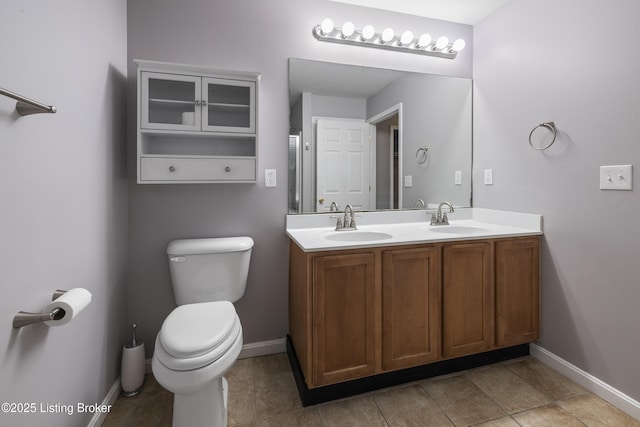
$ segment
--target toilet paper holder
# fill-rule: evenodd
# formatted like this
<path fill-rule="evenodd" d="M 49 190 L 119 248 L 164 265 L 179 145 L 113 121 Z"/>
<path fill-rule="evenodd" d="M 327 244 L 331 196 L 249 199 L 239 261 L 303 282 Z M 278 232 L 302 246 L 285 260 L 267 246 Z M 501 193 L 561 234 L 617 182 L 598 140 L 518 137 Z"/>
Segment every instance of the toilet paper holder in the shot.
<path fill-rule="evenodd" d="M 13 328 L 16 329 L 29 325 L 43 322 L 51 320 L 61 320 L 65 315 L 65 310 L 60 308 L 56 308 L 48 313 L 33 313 L 21 311 L 16 314 L 13 319 Z M 56 290 L 52 296 L 52 302 L 67 292 L 63 290 Z"/>

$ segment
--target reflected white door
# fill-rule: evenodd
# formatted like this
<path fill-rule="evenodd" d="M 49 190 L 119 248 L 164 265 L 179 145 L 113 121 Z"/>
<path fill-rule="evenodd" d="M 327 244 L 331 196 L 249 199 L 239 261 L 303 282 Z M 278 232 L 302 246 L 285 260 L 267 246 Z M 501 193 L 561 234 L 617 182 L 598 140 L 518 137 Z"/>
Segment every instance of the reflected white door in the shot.
<path fill-rule="evenodd" d="M 371 149 L 368 134 L 368 126 L 364 120 L 330 119 L 318 119 L 316 129 L 317 158 L 316 175 L 316 212 L 329 212 L 332 201 L 337 203 L 342 211 L 347 203 L 351 204 L 354 210 L 370 210 L 370 167 Z"/>

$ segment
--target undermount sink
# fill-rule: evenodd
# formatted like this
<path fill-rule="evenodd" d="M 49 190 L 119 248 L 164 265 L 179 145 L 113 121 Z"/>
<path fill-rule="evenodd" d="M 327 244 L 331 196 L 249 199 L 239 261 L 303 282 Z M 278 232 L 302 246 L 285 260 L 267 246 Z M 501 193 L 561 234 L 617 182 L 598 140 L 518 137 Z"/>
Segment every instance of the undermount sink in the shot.
<path fill-rule="evenodd" d="M 459 225 L 439 225 L 437 226 L 431 226 L 428 230 L 433 232 L 450 234 L 471 235 L 484 234 L 490 231 L 485 228 L 475 226 Z"/>
<path fill-rule="evenodd" d="M 353 231 L 338 231 L 334 233 L 327 235 L 325 238 L 329 240 L 345 242 L 364 242 L 389 239 L 393 236 L 387 233 L 374 231 L 363 231 L 355 230 Z"/>

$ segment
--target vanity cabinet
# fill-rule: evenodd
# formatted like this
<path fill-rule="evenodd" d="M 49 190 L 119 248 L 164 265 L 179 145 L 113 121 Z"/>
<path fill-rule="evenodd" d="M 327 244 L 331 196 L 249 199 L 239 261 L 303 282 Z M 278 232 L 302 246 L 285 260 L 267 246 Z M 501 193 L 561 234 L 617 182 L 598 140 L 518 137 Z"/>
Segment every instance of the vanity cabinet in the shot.
<path fill-rule="evenodd" d="M 375 372 L 374 360 L 375 356 L 375 296 L 376 290 L 374 253 L 367 252 L 343 255 L 318 256 L 313 259 L 313 360 L 315 383 L 319 385 L 328 384 L 369 375 Z"/>
<path fill-rule="evenodd" d="M 137 155 L 138 183 L 202 183 L 225 182 L 256 182 L 257 128 L 257 98 L 259 77 L 257 73 L 238 72 L 201 67 L 136 60 L 138 71 L 138 108 Z"/>
<path fill-rule="evenodd" d="M 496 276 L 495 287 L 496 299 L 496 346 L 505 347 L 535 341 L 539 336 L 539 306 L 540 256 L 539 239 L 534 238 L 518 239 L 498 240 L 495 244 L 495 264 Z"/>
<path fill-rule="evenodd" d="M 539 338 L 539 237 L 500 239 L 490 242 L 478 241 L 443 245 L 443 357 L 454 357 L 477 353 L 497 348 L 513 346 L 534 341 Z"/>
<path fill-rule="evenodd" d="M 309 387 L 317 387 L 435 361 L 440 358 L 440 248 L 436 245 L 407 248 L 386 248 L 306 253 L 291 241 L 290 250 L 290 281 L 289 304 L 290 334 L 295 344 L 299 360 Z"/>
<path fill-rule="evenodd" d="M 440 356 L 440 339 L 441 321 L 440 300 L 441 296 L 440 277 L 440 252 L 435 245 L 408 249 L 382 250 L 382 370 L 387 371 L 421 365 L 438 360 Z"/>
<path fill-rule="evenodd" d="M 313 252 L 305 252 L 291 240 L 290 248 L 289 313 L 290 336 L 306 386 L 310 389 L 389 372 L 534 341 L 539 336 L 539 236 L 521 237 Z"/>
<path fill-rule="evenodd" d="M 443 357 L 453 357 L 486 351 L 491 348 L 493 341 L 494 322 L 493 318 L 494 308 L 494 292 L 492 268 L 491 242 L 474 242 L 447 244 L 443 246 Z"/>

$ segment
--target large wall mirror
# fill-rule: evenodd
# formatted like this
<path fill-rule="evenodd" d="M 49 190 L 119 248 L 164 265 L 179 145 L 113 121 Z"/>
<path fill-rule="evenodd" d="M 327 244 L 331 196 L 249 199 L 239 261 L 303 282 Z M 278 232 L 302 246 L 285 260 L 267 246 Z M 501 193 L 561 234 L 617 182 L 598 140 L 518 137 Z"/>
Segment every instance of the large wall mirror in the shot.
<path fill-rule="evenodd" d="M 442 201 L 449 201 L 455 206 L 467 207 L 471 204 L 472 141 L 472 81 L 468 79 L 297 59 L 289 59 L 290 120 L 289 155 L 289 213 L 309 213 L 342 210 L 348 202 L 356 210 L 378 210 L 435 207 Z"/>

